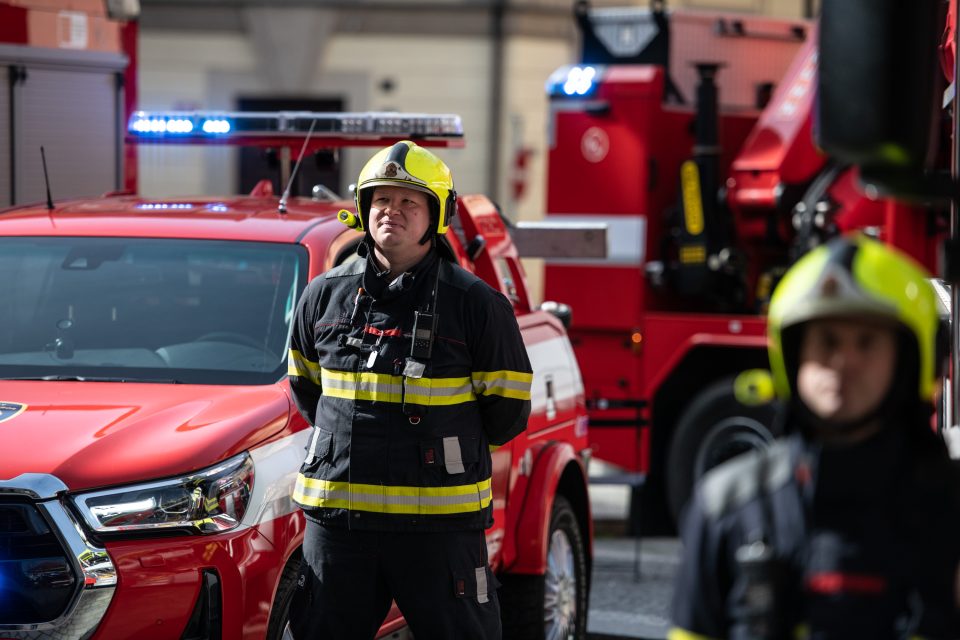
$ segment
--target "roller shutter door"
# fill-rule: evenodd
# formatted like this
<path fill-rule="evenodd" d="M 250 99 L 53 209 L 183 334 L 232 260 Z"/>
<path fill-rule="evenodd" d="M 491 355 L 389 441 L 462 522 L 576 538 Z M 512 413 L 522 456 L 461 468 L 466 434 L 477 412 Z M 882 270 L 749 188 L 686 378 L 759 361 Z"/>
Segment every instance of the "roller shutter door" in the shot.
<path fill-rule="evenodd" d="M 55 200 L 85 196 L 97 196 L 120 188 L 122 176 L 122 86 L 118 78 L 127 61 L 122 55 L 91 52 L 70 52 L 23 47 L 0 47 L 0 68 L 6 74 L 15 73 L 13 82 L 3 83 L 8 89 L 0 99 L 0 164 L 0 205 L 44 202 L 46 194 L 40 147 L 44 146 L 52 195 Z"/>

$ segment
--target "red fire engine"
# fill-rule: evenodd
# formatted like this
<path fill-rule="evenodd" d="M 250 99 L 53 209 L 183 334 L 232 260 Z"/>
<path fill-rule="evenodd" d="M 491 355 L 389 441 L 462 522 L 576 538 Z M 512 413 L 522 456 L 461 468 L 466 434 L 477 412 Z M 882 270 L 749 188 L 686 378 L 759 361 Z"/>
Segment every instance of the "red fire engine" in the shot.
<path fill-rule="evenodd" d="M 599 221 L 607 224 L 611 258 L 605 261 L 552 261 L 545 269 L 545 297 L 569 303 L 573 311 L 571 337 L 586 383 L 594 455 L 621 468 L 643 502 L 644 530 L 660 530 L 678 515 L 696 479 L 708 468 L 746 449 L 763 446 L 775 436 L 765 374 L 767 366 L 764 311 L 771 290 L 792 260 L 830 235 L 861 228 L 905 250 L 935 272 L 939 217 L 930 212 L 865 194 L 858 186 L 858 168 L 825 156 L 814 144 L 814 100 L 817 84 L 817 23 L 708 13 L 667 12 L 662 1 L 652 2 L 652 9 L 593 9 L 583 0 L 576 7 L 584 44 L 580 64 L 560 68 L 547 83 L 551 106 L 547 207 L 550 219 Z"/>

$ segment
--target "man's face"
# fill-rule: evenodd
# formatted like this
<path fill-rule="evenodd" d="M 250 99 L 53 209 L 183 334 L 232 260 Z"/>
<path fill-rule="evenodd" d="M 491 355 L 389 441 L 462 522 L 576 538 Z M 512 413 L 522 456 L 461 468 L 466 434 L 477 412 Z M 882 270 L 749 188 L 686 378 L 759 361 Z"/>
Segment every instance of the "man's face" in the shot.
<path fill-rule="evenodd" d="M 800 346 L 797 390 L 799 397 L 814 414 L 823 420 L 834 422 L 851 422 L 864 417 L 876 409 L 889 391 L 894 378 L 897 355 L 897 333 L 891 325 L 864 320 L 846 319 L 824 319 L 810 322 L 805 331 Z"/>
<path fill-rule="evenodd" d="M 427 194 L 418 190 L 395 186 L 376 186 L 372 198 L 369 217 L 370 233 L 376 245 L 385 252 L 417 252 L 420 246 L 419 242 L 430 226 L 430 214 Z"/>

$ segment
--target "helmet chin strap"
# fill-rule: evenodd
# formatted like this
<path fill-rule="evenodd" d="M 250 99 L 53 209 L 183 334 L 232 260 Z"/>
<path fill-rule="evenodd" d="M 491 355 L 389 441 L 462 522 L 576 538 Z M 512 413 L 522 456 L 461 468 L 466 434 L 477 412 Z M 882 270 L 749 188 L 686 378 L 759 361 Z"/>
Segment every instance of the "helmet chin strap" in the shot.
<path fill-rule="evenodd" d="M 419 245 L 423 245 L 432 240 L 437 233 L 440 218 L 439 203 L 432 200 L 430 202 L 430 223 L 427 230 L 419 241 Z"/>

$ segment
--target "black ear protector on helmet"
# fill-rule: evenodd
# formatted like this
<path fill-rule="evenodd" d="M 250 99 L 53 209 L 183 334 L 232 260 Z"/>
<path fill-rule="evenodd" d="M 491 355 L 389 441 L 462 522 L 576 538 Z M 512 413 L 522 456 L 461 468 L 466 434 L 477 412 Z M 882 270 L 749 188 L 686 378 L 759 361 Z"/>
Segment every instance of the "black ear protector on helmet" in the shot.
<path fill-rule="evenodd" d="M 448 193 L 444 209 L 445 213 L 445 220 L 446 226 L 449 226 L 456 215 L 458 211 L 457 194 L 453 188 Z M 439 219 L 437 222 L 437 229 L 439 229 Z"/>

